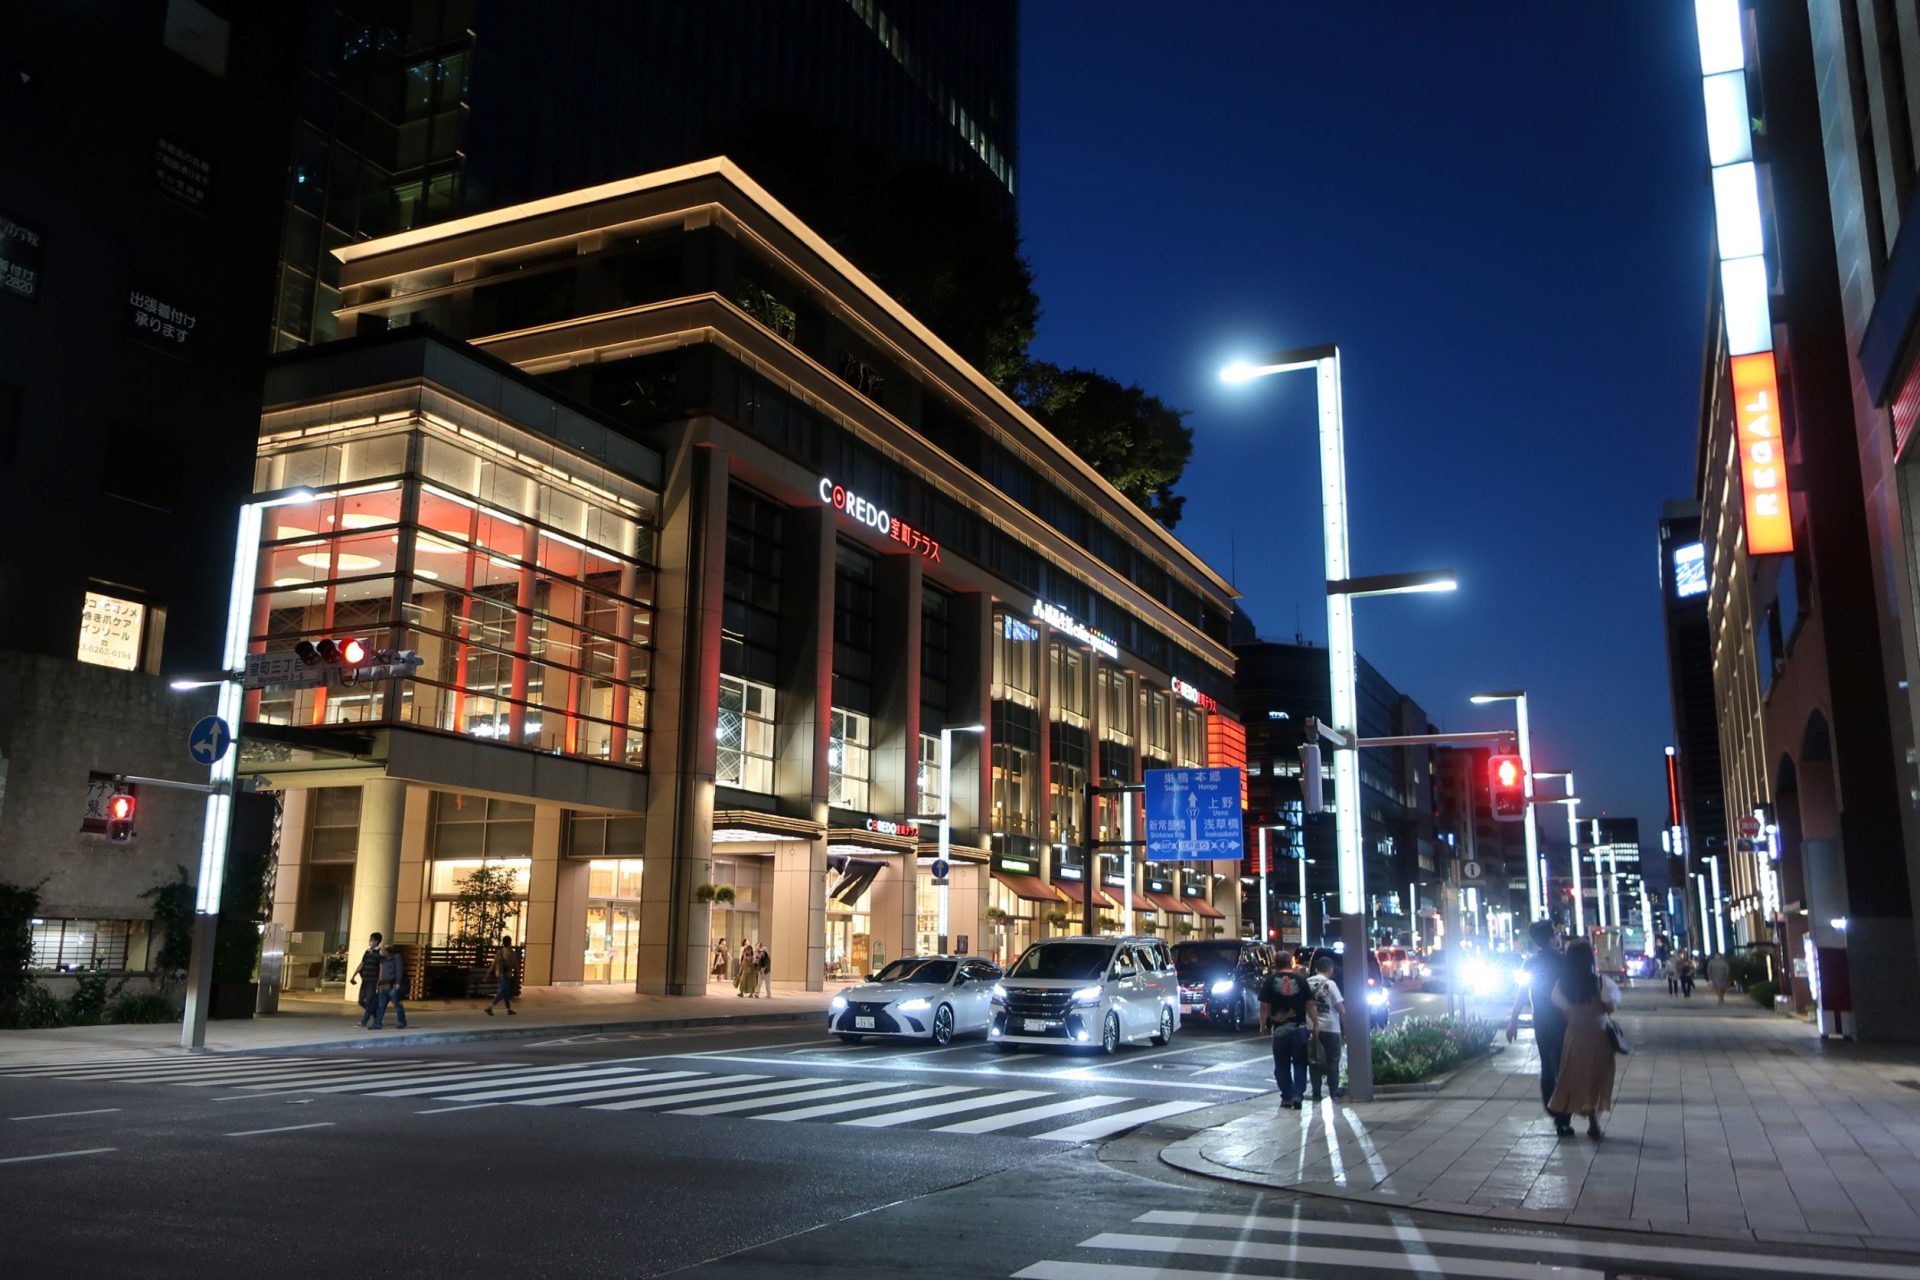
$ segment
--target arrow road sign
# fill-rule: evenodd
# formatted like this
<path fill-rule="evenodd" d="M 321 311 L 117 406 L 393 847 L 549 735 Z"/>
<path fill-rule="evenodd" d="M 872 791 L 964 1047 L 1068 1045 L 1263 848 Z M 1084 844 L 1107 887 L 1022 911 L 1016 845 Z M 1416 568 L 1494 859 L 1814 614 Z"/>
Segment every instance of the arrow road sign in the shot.
<path fill-rule="evenodd" d="M 949 863 L 943 859 L 935 859 L 931 864 L 930 870 L 933 878 L 936 882 L 945 881 L 948 877 L 950 869 Z"/>
<path fill-rule="evenodd" d="M 196 763 L 205 766 L 211 766 L 223 757 L 231 746 L 233 738 L 230 726 L 222 719 L 216 716 L 207 716 L 196 723 L 189 735 L 188 746 L 189 754 Z"/>

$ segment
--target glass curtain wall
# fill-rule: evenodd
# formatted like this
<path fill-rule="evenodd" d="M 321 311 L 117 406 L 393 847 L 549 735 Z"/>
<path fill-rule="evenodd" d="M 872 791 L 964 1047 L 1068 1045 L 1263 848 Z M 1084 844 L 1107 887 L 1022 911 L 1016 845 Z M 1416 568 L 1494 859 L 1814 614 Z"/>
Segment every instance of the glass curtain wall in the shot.
<path fill-rule="evenodd" d="M 871 776 L 874 585 L 875 564 L 873 557 L 843 542 L 836 547 L 832 696 L 828 758 L 828 804 L 862 813 L 871 810 Z"/>
<path fill-rule="evenodd" d="M 994 655 L 992 688 L 991 763 L 992 820 L 996 851 L 1032 854 L 1031 839 L 1039 831 L 1037 807 L 1039 736 L 1038 712 L 1039 630 L 1011 614 L 997 613 L 994 624 Z M 1009 838 L 1023 838 L 1015 846 L 1004 846 Z"/>
<path fill-rule="evenodd" d="M 774 686 L 778 678 L 781 584 L 786 513 L 781 506 L 735 484 L 728 492 L 726 565 L 724 577 L 720 696 L 716 712 L 718 744 L 716 782 L 750 791 L 771 794 L 774 785 L 772 759 L 777 707 Z"/>

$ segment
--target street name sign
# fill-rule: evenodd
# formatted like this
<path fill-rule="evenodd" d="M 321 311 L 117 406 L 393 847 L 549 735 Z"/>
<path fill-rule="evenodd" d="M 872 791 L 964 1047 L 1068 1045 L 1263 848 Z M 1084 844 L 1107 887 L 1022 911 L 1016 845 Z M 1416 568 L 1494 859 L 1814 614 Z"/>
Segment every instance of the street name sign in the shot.
<path fill-rule="evenodd" d="M 1145 771 L 1146 856 L 1149 861 L 1186 860 L 1241 860 L 1245 855 L 1241 782 L 1241 770 L 1234 768 L 1194 768 Z"/>

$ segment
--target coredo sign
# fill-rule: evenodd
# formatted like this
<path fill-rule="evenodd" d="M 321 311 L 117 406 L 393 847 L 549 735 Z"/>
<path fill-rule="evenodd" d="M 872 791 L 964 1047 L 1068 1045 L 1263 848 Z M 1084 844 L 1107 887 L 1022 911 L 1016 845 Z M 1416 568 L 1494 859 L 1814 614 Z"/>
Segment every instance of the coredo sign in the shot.
<path fill-rule="evenodd" d="M 1173 691 L 1184 700 L 1209 712 L 1214 712 L 1218 710 L 1217 700 L 1179 677 L 1173 677 L 1171 682 Z"/>
<path fill-rule="evenodd" d="M 884 509 L 827 478 L 820 478 L 817 491 L 822 502 L 844 513 L 851 519 L 901 544 L 909 550 L 934 563 L 941 562 L 940 544 L 924 532 L 893 516 Z"/>
<path fill-rule="evenodd" d="M 1772 351 L 1734 357 L 1730 360 L 1733 388 L 1735 428 L 1745 503 L 1745 535 L 1748 554 L 1790 553 L 1793 547 L 1775 363 Z"/>
<path fill-rule="evenodd" d="M 864 822 L 865 830 L 875 834 L 913 838 L 917 838 L 919 833 L 918 824 L 870 817 Z"/>

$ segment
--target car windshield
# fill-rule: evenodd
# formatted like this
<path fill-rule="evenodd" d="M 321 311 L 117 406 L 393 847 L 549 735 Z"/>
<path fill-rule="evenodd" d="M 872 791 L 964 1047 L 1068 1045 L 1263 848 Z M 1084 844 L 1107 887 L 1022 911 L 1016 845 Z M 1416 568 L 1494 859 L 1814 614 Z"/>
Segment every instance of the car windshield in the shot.
<path fill-rule="evenodd" d="M 957 963 L 952 960 L 908 958 L 895 961 L 885 967 L 875 978 L 876 982 L 911 982 L 942 985 L 951 982 Z"/>
<path fill-rule="evenodd" d="M 1176 971 L 1183 977 L 1229 972 L 1237 966 L 1239 952 L 1239 943 L 1182 943 L 1173 948 Z"/>
<path fill-rule="evenodd" d="M 1114 951 L 1110 945 L 1086 944 L 1033 946 L 1020 959 L 1007 976 L 1017 978 L 1089 980 L 1103 976 Z"/>

